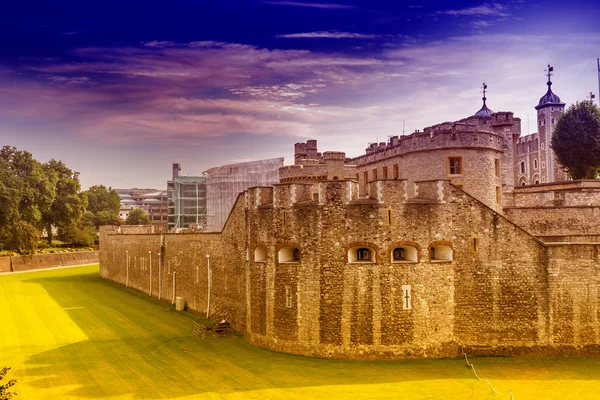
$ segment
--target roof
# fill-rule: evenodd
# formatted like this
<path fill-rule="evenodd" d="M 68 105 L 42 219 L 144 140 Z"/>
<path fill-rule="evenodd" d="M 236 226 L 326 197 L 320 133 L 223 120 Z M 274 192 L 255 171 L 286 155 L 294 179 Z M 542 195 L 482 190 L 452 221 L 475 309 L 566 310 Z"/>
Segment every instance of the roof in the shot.
<path fill-rule="evenodd" d="M 479 117 L 490 117 L 490 116 L 495 113 L 490 109 L 487 107 L 486 102 L 486 98 L 485 96 L 481 99 L 483 100 L 483 104 L 480 110 L 475 113 L 474 116 Z"/>
<path fill-rule="evenodd" d="M 552 92 L 551 88 L 552 82 L 548 80 L 547 85 L 548 85 L 548 89 L 545 95 L 540 98 L 538 105 L 534 108 L 538 109 L 549 106 L 564 106 L 565 104 L 566 103 L 562 103 L 560 99 L 557 95 Z"/>

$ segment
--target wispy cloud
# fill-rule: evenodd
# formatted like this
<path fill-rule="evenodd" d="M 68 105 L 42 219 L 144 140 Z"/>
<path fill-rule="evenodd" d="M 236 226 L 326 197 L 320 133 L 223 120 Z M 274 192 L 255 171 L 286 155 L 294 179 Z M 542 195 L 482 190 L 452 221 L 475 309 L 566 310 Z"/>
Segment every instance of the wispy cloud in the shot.
<path fill-rule="evenodd" d="M 372 39 L 380 37 L 379 35 L 371 34 L 365 34 L 348 32 L 328 31 L 317 31 L 315 32 L 297 33 L 291 34 L 287 34 L 277 35 L 278 38 L 317 38 L 340 39 Z"/>
<path fill-rule="evenodd" d="M 264 1 L 265 4 L 278 5 L 286 6 L 303 7 L 323 9 L 355 9 L 356 7 L 354 6 L 335 3 L 317 3 L 307 2 L 285 1 Z"/>
<path fill-rule="evenodd" d="M 451 10 L 441 11 L 439 13 L 451 15 L 462 16 L 492 16 L 505 17 L 510 16 L 507 7 L 501 4 L 494 3 L 492 4 L 485 4 L 478 6 L 468 8 Z"/>

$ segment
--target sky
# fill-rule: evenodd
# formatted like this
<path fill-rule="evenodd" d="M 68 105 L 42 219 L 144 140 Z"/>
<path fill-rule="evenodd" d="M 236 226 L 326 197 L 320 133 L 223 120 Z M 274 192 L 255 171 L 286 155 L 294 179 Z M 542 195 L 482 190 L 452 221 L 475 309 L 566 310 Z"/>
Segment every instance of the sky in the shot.
<path fill-rule="evenodd" d="M 83 189 L 100 184 L 117 188 L 166 188 L 173 162 L 181 162 L 183 175 L 199 175 L 208 168 L 231 163 L 285 156 L 286 165 L 293 163 L 293 144 L 316 138 L 320 151 L 345 151 L 348 157 L 360 156 L 371 142 L 387 141 L 389 136 L 407 134 L 438 123 L 466 118 L 481 108 L 482 82 L 488 84 L 487 105 L 494 111 L 511 111 L 522 120 L 522 135 L 536 132 L 535 106 L 546 91 L 546 65 L 554 66 L 553 91 L 568 105 L 599 93 L 597 59 L 600 55 L 600 4 L 595 1 L 428 1 L 338 0 L 287 0 L 53 1 L 0 1 L 0 144 L 30 151 L 37 160 L 60 159 L 79 173 Z"/>

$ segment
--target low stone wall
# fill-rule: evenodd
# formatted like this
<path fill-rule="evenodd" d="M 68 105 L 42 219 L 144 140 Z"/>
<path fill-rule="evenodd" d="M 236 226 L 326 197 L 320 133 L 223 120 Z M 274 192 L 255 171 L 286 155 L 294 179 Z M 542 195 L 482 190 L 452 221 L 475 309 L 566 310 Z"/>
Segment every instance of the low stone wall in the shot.
<path fill-rule="evenodd" d="M 0 257 L 0 273 L 4 272 L 8 272 L 11 271 L 11 257 Z"/>
<path fill-rule="evenodd" d="M 4 272 L 11 271 L 11 267 L 10 264 L 12 264 L 12 271 L 25 271 L 46 268 L 83 264 L 92 263 L 97 263 L 99 260 L 98 251 L 89 251 L 87 252 L 59 253 L 57 254 L 39 254 L 28 256 L 5 257 L 0 260 L 0 272 Z M 8 262 L 4 260 L 8 258 Z M 7 269 L 5 264 L 9 267 Z"/>

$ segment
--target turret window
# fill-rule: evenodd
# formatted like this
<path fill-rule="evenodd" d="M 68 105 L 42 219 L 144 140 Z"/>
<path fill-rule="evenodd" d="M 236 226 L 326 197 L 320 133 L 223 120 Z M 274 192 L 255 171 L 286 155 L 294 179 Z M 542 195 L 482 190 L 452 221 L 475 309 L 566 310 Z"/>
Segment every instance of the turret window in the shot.
<path fill-rule="evenodd" d="M 523 160 L 520 164 L 521 173 L 524 174 L 525 174 L 525 163 Z"/>

